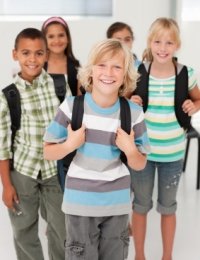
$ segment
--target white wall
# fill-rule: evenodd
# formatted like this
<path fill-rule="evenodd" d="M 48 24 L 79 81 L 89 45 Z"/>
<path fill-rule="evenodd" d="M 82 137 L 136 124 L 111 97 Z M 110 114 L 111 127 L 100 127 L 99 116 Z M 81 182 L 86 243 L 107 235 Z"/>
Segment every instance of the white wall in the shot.
<path fill-rule="evenodd" d="M 200 67 L 199 63 L 200 57 L 200 48 L 199 50 L 200 42 L 199 30 L 200 28 L 200 18 L 199 21 L 193 21 L 185 20 L 182 13 L 183 9 L 183 0 L 178 0 L 177 9 L 177 18 L 180 28 L 182 43 L 181 49 L 180 49 L 179 53 L 179 57 L 182 62 L 193 67 L 198 72 L 200 71 Z M 190 2 L 190 0 L 187 1 Z M 189 7 L 192 8 L 192 6 Z"/>
<path fill-rule="evenodd" d="M 200 58 L 200 48 L 199 50 L 200 42 L 200 37 L 199 33 L 200 25 L 200 19 L 197 21 L 185 20 L 182 13 L 183 9 L 183 0 L 178 0 L 177 9 L 177 19 L 179 23 L 181 34 L 182 44 L 181 48 L 179 52 L 179 60 L 183 63 L 194 68 L 195 69 L 199 88 L 200 86 L 200 64 L 199 66 Z M 196 127 L 199 131 L 200 129 L 200 112 L 199 110 L 192 118 L 192 122 L 195 128 Z M 195 6 L 190 6 L 196 1 L 192 1 L 188 0 L 187 4 L 189 5 L 190 9 L 190 16 L 193 17 L 191 9 Z M 195 9 L 195 13 L 200 10 L 200 6 L 198 3 L 197 8 L 198 6 L 198 10 Z"/>
<path fill-rule="evenodd" d="M 104 17 L 106 18 L 70 18 L 65 17 L 68 23 L 71 31 L 73 42 L 73 48 L 75 54 L 82 64 L 86 61 L 88 53 L 94 43 L 99 40 L 104 39 L 107 27 L 112 23 L 116 21 L 122 21 L 130 24 L 135 33 L 136 41 L 135 39 L 134 51 L 140 56 L 144 48 L 145 48 L 147 31 L 153 20 L 160 16 L 170 16 L 170 6 L 171 0 L 139 0 L 114 0 L 114 14 L 112 18 Z M 0 17 L 0 31 L 1 35 L 0 50 L 1 55 L 0 62 L 1 73 L 0 80 L 0 86 L 2 87 L 11 83 L 13 70 L 17 66 L 12 59 L 11 53 L 13 48 L 14 40 L 19 31 L 27 27 L 35 27 L 40 29 L 42 22 L 48 17 L 36 18 L 29 18 L 29 21 L 24 21 L 24 17 L 21 17 L 16 21 L 5 20 L 5 18 Z"/>

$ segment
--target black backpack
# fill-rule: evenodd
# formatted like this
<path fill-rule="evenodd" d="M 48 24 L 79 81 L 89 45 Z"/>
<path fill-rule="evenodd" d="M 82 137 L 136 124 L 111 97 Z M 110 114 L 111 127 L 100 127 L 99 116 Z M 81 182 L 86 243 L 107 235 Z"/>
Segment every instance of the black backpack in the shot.
<path fill-rule="evenodd" d="M 20 95 L 19 91 L 15 85 L 16 84 L 11 84 L 2 90 L 6 98 L 10 112 L 11 122 L 11 129 L 12 133 L 11 138 L 11 149 L 13 153 L 13 148 L 14 140 L 16 132 L 20 127 L 21 115 L 21 102 Z M 84 111 L 84 95 L 80 95 L 82 96 L 76 96 L 74 100 L 74 105 L 73 105 L 71 125 L 73 130 L 76 130 L 80 128 L 82 124 L 83 115 Z M 120 97 L 120 110 L 121 126 L 123 130 L 130 134 L 131 126 L 131 115 L 130 108 L 128 102 L 124 97 Z M 76 152 L 77 151 L 74 151 L 62 159 L 63 166 L 64 168 L 64 172 L 66 173 L 69 166 Z M 125 163 L 127 162 L 125 154 L 121 151 L 121 160 Z M 11 167 L 13 170 L 13 160 L 11 160 Z M 56 88 L 56 84 L 55 86 L 55 91 L 57 95 Z"/>
<path fill-rule="evenodd" d="M 175 109 L 175 113 L 180 126 L 187 130 L 191 128 L 191 117 L 184 113 L 182 109 L 182 105 L 185 100 L 189 98 L 188 87 L 188 72 L 187 67 L 182 65 L 178 63 L 174 63 L 175 71 L 175 96 L 174 100 L 175 104 L 174 103 Z M 143 64 L 143 63 L 138 67 L 138 71 L 140 75 L 140 77 L 137 83 L 137 87 L 135 91 L 134 92 L 135 95 L 139 95 L 142 98 L 143 102 L 143 107 L 144 113 L 147 109 L 148 103 L 148 95 L 149 77 L 151 65 L 151 63 L 147 63 Z"/>
<path fill-rule="evenodd" d="M 80 95 L 82 96 L 75 96 L 72 112 L 71 126 L 74 131 L 79 129 L 81 127 L 84 111 L 84 95 Z M 131 116 L 130 107 L 127 100 L 123 97 L 119 97 L 120 105 L 120 113 L 121 123 L 121 127 L 126 133 L 130 134 L 131 128 Z M 75 150 L 62 159 L 63 162 L 64 172 L 68 172 L 67 171 L 72 160 L 76 152 L 76 150 Z M 120 157 L 122 161 L 122 162 L 126 164 L 127 163 L 127 159 L 124 153 L 122 151 Z"/>
<path fill-rule="evenodd" d="M 73 96 L 76 96 L 77 94 L 77 83 L 78 85 L 77 75 L 79 64 L 74 62 L 70 57 L 67 57 L 67 65 L 68 77 L 67 82 L 68 80 L 69 87 Z M 49 74 L 53 79 L 54 83 L 56 86 L 57 95 L 59 99 L 62 102 L 64 100 L 66 92 L 66 80 L 64 74 L 59 74 L 49 73 Z M 48 66 L 48 62 L 45 62 L 44 67 L 44 68 L 47 72 Z"/>

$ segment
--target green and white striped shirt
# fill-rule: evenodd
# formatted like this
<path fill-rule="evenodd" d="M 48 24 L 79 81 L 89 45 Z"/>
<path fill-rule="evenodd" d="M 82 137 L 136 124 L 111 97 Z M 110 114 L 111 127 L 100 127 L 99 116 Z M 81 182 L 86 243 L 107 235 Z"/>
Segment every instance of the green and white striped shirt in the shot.
<path fill-rule="evenodd" d="M 145 117 L 151 148 L 151 152 L 148 156 L 148 160 L 152 161 L 163 162 L 169 162 L 178 160 L 183 158 L 185 149 L 185 136 L 183 128 L 181 128 L 177 120 L 175 113 L 174 103 L 175 81 L 175 75 L 169 78 L 163 79 L 152 77 L 150 74 L 149 81 L 149 101 Z M 188 67 L 189 91 L 194 88 L 197 83 L 196 79 L 194 75 L 194 70 Z"/>
<path fill-rule="evenodd" d="M 37 178 L 39 171 L 41 171 L 42 179 L 46 179 L 57 174 L 56 162 L 52 161 L 44 160 L 43 155 L 43 136 L 46 128 L 55 115 L 60 102 L 56 96 L 52 78 L 43 70 L 41 74 L 34 80 L 32 84 L 24 80 L 18 75 L 15 77 L 14 82 L 19 90 L 21 98 L 21 126 L 16 135 L 14 142 L 14 166 L 17 171 L 24 175 L 29 176 L 35 179 Z M 1 92 L 0 97 L 0 116 L 1 120 L 0 129 L 0 160 L 6 160 L 12 158 L 11 145 L 11 125 L 10 114 L 5 96 Z"/>

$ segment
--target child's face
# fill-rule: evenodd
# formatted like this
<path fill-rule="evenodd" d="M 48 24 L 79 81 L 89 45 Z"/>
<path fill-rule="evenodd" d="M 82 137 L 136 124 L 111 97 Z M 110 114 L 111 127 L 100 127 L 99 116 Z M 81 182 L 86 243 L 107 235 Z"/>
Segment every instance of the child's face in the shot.
<path fill-rule="evenodd" d="M 66 33 L 66 32 L 63 26 L 59 24 L 51 24 L 53 25 L 49 25 L 47 31 L 46 36 L 48 48 L 49 51 L 53 53 L 58 54 L 64 53 L 65 50 L 68 44 L 68 39 Z"/>
<path fill-rule="evenodd" d="M 112 35 L 112 38 L 118 39 L 119 40 L 128 46 L 129 49 L 132 49 L 133 41 L 132 35 L 131 34 L 129 30 L 125 28 L 124 29 L 116 32 Z"/>
<path fill-rule="evenodd" d="M 115 97 L 118 96 L 119 88 L 123 85 L 125 72 L 125 65 L 124 67 L 125 60 L 124 55 L 122 51 L 119 52 L 113 56 L 109 53 L 103 56 L 97 63 L 97 64 L 93 65 L 92 72 L 92 84 L 93 82 L 92 92 L 98 94 L 105 96 Z"/>
<path fill-rule="evenodd" d="M 151 51 L 153 56 L 153 60 L 163 64 L 170 62 L 171 62 L 173 57 L 179 46 L 177 44 L 169 31 L 166 30 L 166 31 L 159 36 L 154 37 L 150 44 Z"/>
<path fill-rule="evenodd" d="M 17 47 L 18 48 L 13 50 L 13 56 L 14 60 L 18 61 L 21 69 L 21 73 L 20 76 L 25 80 L 31 83 L 36 77 L 40 75 L 41 72 L 47 57 L 46 47 L 45 42 L 41 39 L 33 39 L 23 38 L 19 40 L 19 42 Z"/>

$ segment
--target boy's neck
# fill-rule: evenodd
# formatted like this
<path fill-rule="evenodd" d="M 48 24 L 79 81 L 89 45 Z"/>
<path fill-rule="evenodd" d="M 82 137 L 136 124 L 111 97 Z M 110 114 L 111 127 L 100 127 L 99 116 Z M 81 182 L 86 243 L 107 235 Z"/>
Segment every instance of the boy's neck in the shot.
<path fill-rule="evenodd" d="M 34 80 L 38 77 L 39 77 L 42 72 L 42 70 L 39 75 L 36 76 L 31 78 L 32 77 L 28 78 L 25 78 L 23 77 L 21 72 L 18 73 L 18 76 L 25 81 L 31 84 L 32 84 Z"/>
<path fill-rule="evenodd" d="M 100 94 L 96 95 L 96 94 L 92 92 L 91 94 L 93 99 L 98 106 L 103 108 L 107 108 L 113 106 L 116 102 L 118 99 L 118 95 L 114 95 L 110 96 L 112 95 L 107 96 L 105 95 L 98 95 Z"/>

